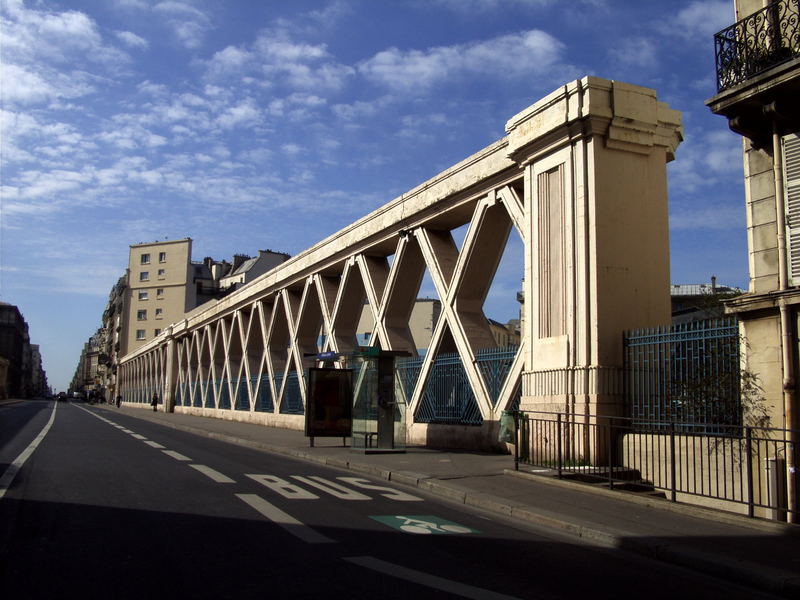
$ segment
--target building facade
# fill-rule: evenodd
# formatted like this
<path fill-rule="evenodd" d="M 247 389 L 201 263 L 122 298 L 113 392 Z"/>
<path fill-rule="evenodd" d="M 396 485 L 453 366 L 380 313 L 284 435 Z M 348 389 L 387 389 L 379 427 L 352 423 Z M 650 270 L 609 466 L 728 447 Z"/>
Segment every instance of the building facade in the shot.
<path fill-rule="evenodd" d="M 41 356 L 38 345 L 32 345 L 30 341 L 28 325 L 18 307 L 4 302 L 0 302 L 0 358 L 5 359 L 5 374 L 0 397 L 15 398 L 30 398 L 43 395 L 48 392 L 47 379 L 42 364 Z"/>
<path fill-rule="evenodd" d="M 171 324 L 179 321 L 197 307 L 213 300 L 217 300 L 252 281 L 289 258 L 288 254 L 261 249 L 256 257 L 240 254 L 234 255 L 232 262 L 205 257 L 202 261 L 191 261 L 192 238 L 131 244 L 127 269 L 112 288 L 102 318 L 102 325 L 84 346 L 71 386 L 72 390 L 80 392 L 101 391 L 108 400 L 118 395 L 117 373 L 121 358 L 157 337 Z"/>
<path fill-rule="evenodd" d="M 758 377 L 768 406 L 772 427 L 798 428 L 798 338 L 800 307 L 800 11 L 798 0 L 735 0 L 735 23 L 715 36 L 718 93 L 706 103 L 714 113 L 726 117 L 731 129 L 743 137 L 745 200 L 748 244 L 749 286 L 745 294 L 726 303 L 728 312 L 739 315 L 742 333 L 747 343 L 743 351 L 746 369 Z M 786 457 L 790 501 L 797 515 L 796 456 L 790 451 Z"/>
<path fill-rule="evenodd" d="M 185 313 L 196 305 L 197 291 L 194 285 L 191 259 L 192 239 L 186 239 L 131 245 L 129 254 L 127 295 L 129 300 L 128 306 L 125 354 L 140 347 L 146 342 L 158 336 L 167 325 L 181 319 Z"/>

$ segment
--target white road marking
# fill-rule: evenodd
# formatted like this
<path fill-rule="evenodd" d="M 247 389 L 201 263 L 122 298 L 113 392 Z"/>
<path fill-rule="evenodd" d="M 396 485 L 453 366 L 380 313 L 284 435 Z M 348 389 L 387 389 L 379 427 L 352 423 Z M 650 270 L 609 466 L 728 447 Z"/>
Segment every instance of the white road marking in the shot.
<path fill-rule="evenodd" d="M 218 483 L 235 483 L 235 481 L 227 476 L 207 466 L 199 464 L 190 464 L 189 466 L 193 468 L 202 473 L 214 481 Z"/>
<path fill-rule="evenodd" d="M 124 427 L 120 429 L 125 433 L 129 434 L 133 434 L 134 432 Z"/>
<path fill-rule="evenodd" d="M 144 440 L 148 439 L 146 437 L 139 434 L 134 433 L 130 434 L 135 438 L 140 440 Z"/>
<path fill-rule="evenodd" d="M 345 500 L 371 500 L 372 498 L 359 492 L 352 490 L 341 485 L 318 476 L 312 476 L 306 477 L 292 474 L 292 478 L 305 484 L 323 491 L 337 498 Z"/>
<path fill-rule="evenodd" d="M 456 595 L 477 600 L 517 600 L 515 597 L 472 586 L 456 581 L 443 578 L 397 565 L 368 556 L 359 557 L 345 557 L 344 560 L 356 565 L 398 578 Z"/>
<path fill-rule="evenodd" d="M 384 491 L 389 493 L 379 494 L 386 498 L 399 501 L 423 501 L 423 498 L 418 497 L 392 488 L 372 484 L 369 480 L 356 477 L 337 477 L 338 480 L 348 483 L 357 487 L 370 490 Z"/>
<path fill-rule="evenodd" d="M 8 466 L 0 479 L 0 499 L 2 499 L 7 491 L 10 487 L 16 475 L 50 430 L 54 421 L 58 403 L 54 402 L 52 411 L 48 422 L 40 432 L 22 453 L 16 457 L 14 461 Z"/>
<path fill-rule="evenodd" d="M 156 442 L 149 440 L 145 440 L 144 443 L 154 448 L 160 449 L 164 449 L 166 447 Z"/>
<path fill-rule="evenodd" d="M 319 499 L 317 495 L 276 476 L 261 474 L 246 474 L 246 476 L 252 479 L 278 493 L 284 497 L 290 499 Z"/>
<path fill-rule="evenodd" d="M 293 535 L 306 542 L 312 544 L 325 543 L 336 543 L 335 541 L 321 534 L 268 502 L 256 494 L 237 494 L 235 495 L 268 519 L 280 526 Z"/>
<path fill-rule="evenodd" d="M 188 457 L 175 451 L 167 450 L 162 450 L 163 453 L 177 460 L 187 462 L 193 460 Z"/>

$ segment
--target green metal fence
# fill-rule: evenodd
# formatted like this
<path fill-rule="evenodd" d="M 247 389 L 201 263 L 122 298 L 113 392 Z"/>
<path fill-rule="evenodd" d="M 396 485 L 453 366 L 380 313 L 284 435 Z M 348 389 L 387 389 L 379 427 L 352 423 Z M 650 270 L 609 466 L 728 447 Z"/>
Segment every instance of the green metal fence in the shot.
<path fill-rule="evenodd" d="M 668 327 L 636 330 L 627 332 L 624 337 L 624 388 L 628 416 L 636 422 L 678 422 L 681 431 L 689 431 L 701 426 L 704 432 L 710 425 L 742 425 L 740 354 L 738 320 L 732 318 L 691 322 Z"/>

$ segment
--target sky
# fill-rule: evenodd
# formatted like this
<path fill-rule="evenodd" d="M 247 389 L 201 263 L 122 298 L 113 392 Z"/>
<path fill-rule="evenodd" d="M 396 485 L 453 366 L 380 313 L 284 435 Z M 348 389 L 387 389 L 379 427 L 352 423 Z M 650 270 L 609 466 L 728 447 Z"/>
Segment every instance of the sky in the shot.
<path fill-rule="evenodd" d="M 83 345 L 100 325 L 110 289 L 126 269 L 130 244 L 191 236 L 195 260 L 209 255 L 219 260 L 268 248 L 294 255 L 504 136 L 506 120 L 564 83 L 588 74 L 654 88 L 661 100 L 682 112 L 686 138 L 668 167 L 672 284 L 705 283 L 714 275 L 721 284 L 746 288 L 748 279 L 741 142 L 703 103 L 715 94 L 713 34 L 734 22 L 733 0 L 223 0 L 0 0 L 0 300 L 19 306 L 29 325 L 32 343 L 39 344 L 50 385 L 65 390 L 74 372 Z M 504 322 L 517 315 L 514 294 L 522 274 L 521 247 L 511 241 L 484 309 L 488 317 Z M 435 296 L 428 281 L 419 295 Z"/>

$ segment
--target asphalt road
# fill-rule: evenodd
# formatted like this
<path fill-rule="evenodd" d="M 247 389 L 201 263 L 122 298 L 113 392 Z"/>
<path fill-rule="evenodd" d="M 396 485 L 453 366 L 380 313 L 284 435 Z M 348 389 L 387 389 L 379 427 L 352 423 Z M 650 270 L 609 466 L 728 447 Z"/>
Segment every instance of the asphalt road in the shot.
<path fill-rule="evenodd" d="M 767 598 L 771 596 L 623 552 L 582 543 L 542 529 L 527 528 L 393 484 L 365 476 L 211 440 L 81 404 L 60 403 L 51 426 L 0 499 L 0 598 L 415 598 L 616 598 L 640 594 L 652 599 L 689 595 L 707 598 Z M 28 402 L 0 407 L 0 478 L 53 417 L 54 402 Z"/>

